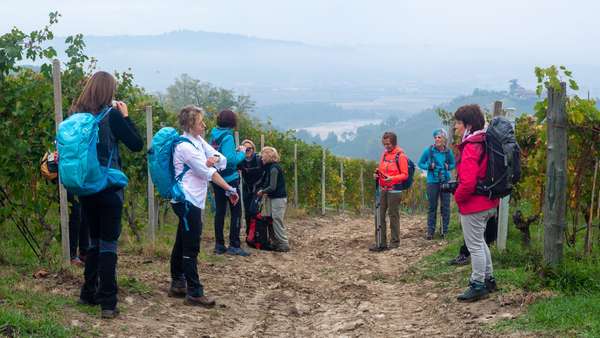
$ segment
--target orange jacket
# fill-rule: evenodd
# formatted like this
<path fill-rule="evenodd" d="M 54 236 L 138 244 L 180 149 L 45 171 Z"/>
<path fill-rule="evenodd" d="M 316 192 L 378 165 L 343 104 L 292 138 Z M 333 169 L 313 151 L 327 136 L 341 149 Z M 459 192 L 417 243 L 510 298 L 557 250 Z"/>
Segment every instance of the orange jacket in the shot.
<path fill-rule="evenodd" d="M 392 179 L 389 181 L 385 181 L 380 175 L 378 182 L 382 190 L 400 190 L 398 185 L 408 179 L 408 160 L 402 149 L 398 146 L 390 151 L 385 151 L 382 155 L 378 169 L 380 173 Z"/>

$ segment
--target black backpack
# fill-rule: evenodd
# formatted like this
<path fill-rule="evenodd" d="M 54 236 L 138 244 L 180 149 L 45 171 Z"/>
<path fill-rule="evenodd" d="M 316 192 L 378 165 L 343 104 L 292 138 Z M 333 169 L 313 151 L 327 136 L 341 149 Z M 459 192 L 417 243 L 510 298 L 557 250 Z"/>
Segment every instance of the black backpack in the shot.
<path fill-rule="evenodd" d="M 521 175 L 520 156 L 520 149 L 516 141 L 514 130 L 509 120 L 503 117 L 495 117 L 489 125 L 485 134 L 484 151 L 481 156 L 480 163 L 483 159 L 485 154 L 488 154 L 488 160 L 485 178 L 477 183 L 476 194 L 486 196 L 490 199 L 494 199 L 504 197 L 510 194 L 514 185 L 519 181 Z"/>
<path fill-rule="evenodd" d="M 250 216 L 255 216 L 261 212 L 262 206 L 262 197 L 256 196 L 254 196 L 251 201 L 248 207 L 247 212 Z"/>

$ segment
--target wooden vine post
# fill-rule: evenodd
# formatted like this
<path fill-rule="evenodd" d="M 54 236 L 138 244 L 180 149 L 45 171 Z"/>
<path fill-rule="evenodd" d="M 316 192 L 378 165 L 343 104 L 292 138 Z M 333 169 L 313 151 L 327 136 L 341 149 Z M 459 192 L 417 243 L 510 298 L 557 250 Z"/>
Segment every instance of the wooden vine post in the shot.
<path fill-rule="evenodd" d="M 69 232 L 67 191 L 60 181 L 60 175 L 58 176 L 59 182 L 58 186 L 59 188 L 60 215 L 61 235 L 61 243 L 63 258 L 62 262 L 64 266 L 68 266 L 70 263 L 70 247 Z M 56 132 L 58 132 L 58 126 L 63 121 L 62 102 L 62 96 L 61 73 L 60 61 L 54 58 L 52 70 L 53 77 L 54 103 Z"/>
<path fill-rule="evenodd" d="M 510 194 L 500 199 L 498 218 L 497 246 L 500 253 L 506 249 L 506 244 L 508 232 L 508 220 L 509 210 Z M 506 116 L 502 108 L 502 101 L 495 101 L 494 104 L 493 117 L 502 116 Z"/>
<path fill-rule="evenodd" d="M 241 228 L 246 228 L 245 207 L 243 201 L 244 201 L 243 188 L 243 178 L 240 174 L 239 192 L 241 207 L 241 211 L 240 224 Z M 240 145 L 240 141 L 239 132 L 235 131 L 234 135 L 236 147 L 237 149 Z"/>
<path fill-rule="evenodd" d="M 592 249 L 592 245 L 593 215 L 594 203 L 596 186 L 596 182 L 598 171 L 599 160 L 600 159 L 596 158 L 595 165 L 593 180 L 592 189 L 592 194 L 590 204 L 589 217 L 587 227 L 587 231 L 585 239 L 585 252 L 587 255 L 591 254 Z"/>
<path fill-rule="evenodd" d="M 344 162 L 343 157 L 340 162 L 340 177 L 341 185 L 340 189 L 341 193 L 341 212 L 344 213 L 345 211 L 345 193 L 344 174 Z"/>
<path fill-rule="evenodd" d="M 298 164 L 297 147 L 297 143 L 295 143 L 294 146 L 294 207 L 298 209 L 299 203 L 298 198 Z"/>
<path fill-rule="evenodd" d="M 322 157 L 322 165 L 321 186 L 321 215 L 325 215 L 326 195 L 326 187 L 325 183 L 326 169 L 326 152 L 325 148 L 323 148 Z"/>
<path fill-rule="evenodd" d="M 148 165 L 147 190 L 148 216 L 148 226 L 147 233 L 148 237 L 152 244 L 154 244 L 156 239 L 156 235 L 157 215 L 155 211 L 156 206 L 155 202 L 154 187 L 149 171 L 150 169 Z M 146 127 L 147 149 L 148 151 L 150 148 L 152 143 L 153 133 L 153 123 L 152 116 L 153 114 L 151 106 L 147 106 L 145 111 L 146 113 Z"/>
<path fill-rule="evenodd" d="M 360 213 L 362 214 L 365 208 L 365 201 L 364 178 L 364 169 L 362 165 L 361 164 L 360 171 L 360 175 L 359 179 L 360 183 L 360 188 L 361 204 Z"/>
<path fill-rule="evenodd" d="M 566 175 L 567 165 L 567 140 L 566 87 L 565 83 L 561 82 L 559 88 L 548 87 L 548 109 L 546 121 L 547 125 L 547 156 L 546 183 L 544 195 L 544 265 L 555 268 L 563 258 L 564 231 L 566 226 L 566 213 L 567 179 Z"/>

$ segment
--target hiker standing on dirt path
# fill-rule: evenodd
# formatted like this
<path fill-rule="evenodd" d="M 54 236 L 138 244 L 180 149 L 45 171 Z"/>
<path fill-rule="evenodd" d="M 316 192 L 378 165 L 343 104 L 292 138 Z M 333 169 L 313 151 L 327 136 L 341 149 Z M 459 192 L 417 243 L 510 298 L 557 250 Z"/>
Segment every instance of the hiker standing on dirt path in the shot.
<path fill-rule="evenodd" d="M 391 132 L 385 132 L 382 137 L 382 143 L 385 149 L 381 157 L 379 165 L 374 174 L 374 178 L 377 180 L 380 191 L 380 208 L 379 216 L 381 223 L 381 243 L 378 247 L 377 240 L 377 228 L 375 231 L 376 243 L 368 248 L 371 251 L 378 252 L 391 248 L 391 249 L 399 247 L 399 207 L 401 195 L 400 184 L 408 179 L 409 175 L 408 166 L 408 160 L 404 152 L 397 144 L 397 137 L 395 133 Z M 386 212 L 389 216 L 390 221 L 391 239 L 389 247 L 387 246 L 386 231 Z"/>
<path fill-rule="evenodd" d="M 179 203 L 172 203 L 172 207 L 179 219 L 176 238 L 171 256 L 171 286 L 168 293 L 170 297 L 185 298 L 184 304 L 212 308 L 216 303 L 214 299 L 205 296 L 203 286 L 198 277 L 197 264 L 197 257 L 200 248 L 202 228 L 202 210 L 204 209 L 209 181 L 223 190 L 232 205 L 237 205 L 239 197 L 235 188 L 226 183 L 216 170 L 226 168 L 226 158 L 202 139 L 206 125 L 203 120 L 205 114 L 201 108 L 194 106 L 186 106 L 178 113 L 178 120 L 181 128 L 184 132 L 183 137 L 188 139 L 192 143 L 182 142 L 175 147 L 173 155 L 173 163 L 175 175 L 180 175 L 184 170 L 185 166 L 189 167 L 181 179 L 181 184 L 185 197 L 185 202 Z"/>
<path fill-rule="evenodd" d="M 85 281 L 81 289 L 79 303 L 87 305 L 101 305 L 101 317 L 108 319 L 115 318 L 119 313 L 117 306 L 117 280 L 116 276 L 117 252 L 117 245 L 121 230 L 121 219 L 123 207 L 124 193 L 123 188 L 108 187 L 101 191 L 87 196 L 80 196 L 83 217 L 89 226 L 90 237 L 91 241 L 85 262 L 84 277 Z M 119 170 L 122 166 L 117 144 L 121 141 L 129 150 L 137 152 L 143 149 L 144 143 L 132 120 L 128 116 L 128 109 L 126 103 L 114 100 L 118 81 L 109 73 L 99 70 L 87 82 L 81 94 L 71 108 L 69 112 L 88 112 L 96 115 L 108 111 L 107 116 L 100 121 L 98 132 L 97 154 L 100 165 Z"/>
<path fill-rule="evenodd" d="M 241 248 L 240 236 L 241 204 L 231 204 L 222 188 L 213 182 L 212 186 L 214 192 L 216 211 L 214 218 L 215 245 L 214 254 L 222 254 L 226 253 L 232 255 L 247 256 L 251 255 Z M 220 174 L 227 183 L 235 188 L 239 193 L 240 176 L 237 169 L 238 164 L 244 160 L 245 156 L 245 146 L 241 146 L 236 149 L 234 134 L 233 130 L 237 127 L 238 120 L 236 114 L 230 110 L 222 110 L 217 117 L 217 126 L 211 130 L 210 141 L 211 146 L 226 157 L 227 161 L 227 167 L 219 171 Z M 224 234 L 224 227 L 226 211 L 228 205 L 230 210 L 229 248 L 225 247 Z"/>
<path fill-rule="evenodd" d="M 249 213 L 251 203 L 255 196 L 258 189 L 258 185 L 261 179 L 264 170 L 261 158 L 255 151 L 256 147 L 252 141 L 247 139 L 241 143 L 245 148 L 245 159 L 238 164 L 238 170 L 240 170 L 243 180 L 242 188 L 243 192 L 243 203 L 245 211 L 246 229 L 246 234 L 248 234 L 248 226 L 251 220 L 251 216 Z"/>
<path fill-rule="evenodd" d="M 264 170 L 260 185 L 260 190 L 255 194 L 259 197 L 266 196 L 264 205 L 265 209 L 265 216 L 270 216 L 273 220 L 273 234 L 272 238 L 273 251 L 284 252 L 289 252 L 289 243 L 286 229 L 284 223 L 284 219 L 287 202 L 287 195 L 283 170 L 279 164 L 280 158 L 276 149 L 272 147 L 264 147 L 261 151 L 261 158 L 264 165 Z"/>
<path fill-rule="evenodd" d="M 488 246 L 497 240 L 498 224 L 498 220 L 497 216 L 492 217 L 487 221 L 486 226 L 484 233 L 485 242 Z M 462 245 L 459 250 L 459 254 L 448 262 L 449 265 L 465 265 L 469 263 L 470 257 L 470 253 L 464 240 Z"/>
<path fill-rule="evenodd" d="M 441 191 L 441 185 L 450 181 L 451 176 L 451 172 L 455 167 L 455 161 L 453 153 L 447 146 L 448 135 L 444 129 L 440 128 L 433 131 L 434 144 L 426 148 L 422 154 L 418 164 L 420 169 L 427 171 L 427 194 L 429 206 L 428 215 L 428 227 L 426 237 L 427 240 L 432 240 L 434 236 L 435 232 L 437 217 L 438 200 L 441 202 L 440 209 L 442 220 L 442 239 L 447 235 L 450 218 L 450 191 Z"/>
<path fill-rule="evenodd" d="M 496 215 L 496 208 L 499 204 L 499 199 L 490 199 L 486 196 L 476 194 L 476 186 L 478 181 L 485 178 L 488 159 L 484 146 L 485 134 L 484 128 L 485 122 L 484 116 L 479 106 L 474 104 L 460 107 L 454 114 L 456 133 L 461 136 L 462 142 L 458 147 L 460 154 L 457 168 L 458 186 L 455 192 L 455 198 L 459 211 L 465 241 L 471 255 L 472 272 L 468 289 L 462 294 L 458 296 L 458 301 L 471 302 L 488 297 L 489 292 L 496 290 L 496 282 L 493 276 L 493 269 L 491 256 L 489 248 L 484 238 L 484 233 L 488 219 Z"/>

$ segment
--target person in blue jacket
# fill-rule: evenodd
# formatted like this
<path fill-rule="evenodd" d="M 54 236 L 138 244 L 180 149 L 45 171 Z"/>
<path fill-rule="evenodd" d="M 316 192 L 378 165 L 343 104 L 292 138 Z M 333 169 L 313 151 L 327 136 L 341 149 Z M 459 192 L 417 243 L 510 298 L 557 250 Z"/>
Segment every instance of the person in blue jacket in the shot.
<path fill-rule="evenodd" d="M 438 200 L 441 200 L 442 232 L 442 238 L 447 234 L 450 217 L 450 192 L 441 192 L 441 184 L 450 181 L 451 176 L 451 172 L 455 167 L 455 159 L 452 151 L 448 148 L 447 143 L 448 135 L 446 131 L 440 128 L 433 131 L 434 144 L 426 148 L 420 158 L 418 165 L 420 169 L 427 171 L 427 194 L 429 203 L 428 216 L 428 230 L 426 239 L 432 240 L 435 232 Z"/>
<path fill-rule="evenodd" d="M 216 211 L 214 220 L 215 232 L 215 254 L 227 254 L 243 256 L 249 256 L 249 254 L 240 247 L 240 234 L 241 204 L 232 204 L 226 194 L 225 190 L 219 186 L 213 183 L 212 186 L 214 191 Z M 210 139 L 210 144 L 219 152 L 225 156 L 227 160 L 226 168 L 219 172 L 223 179 L 239 193 L 240 185 L 240 176 L 237 168 L 239 163 L 245 159 L 245 146 L 236 147 L 233 130 L 237 127 L 237 116 L 232 110 L 222 110 L 217 117 L 217 126 L 211 130 Z M 224 225 L 226 210 L 229 204 L 231 218 L 229 234 L 229 248 L 225 247 L 224 236 Z"/>

